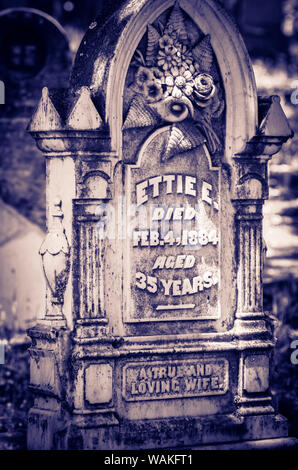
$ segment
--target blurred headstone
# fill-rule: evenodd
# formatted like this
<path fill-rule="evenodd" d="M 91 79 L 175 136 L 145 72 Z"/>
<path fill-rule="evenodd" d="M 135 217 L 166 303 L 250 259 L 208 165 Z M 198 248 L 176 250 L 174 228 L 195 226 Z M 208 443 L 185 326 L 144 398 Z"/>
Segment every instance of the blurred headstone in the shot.
<path fill-rule="evenodd" d="M 236 6 L 236 16 L 247 47 L 252 56 L 263 57 L 269 57 L 275 60 L 280 52 L 287 52 L 287 39 L 282 33 L 281 26 L 283 21 L 282 4 L 281 0 L 264 0 L 261 2 L 258 0 L 240 0 Z"/>
<path fill-rule="evenodd" d="M 43 239 L 44 235 L 41 229 L 28 221 L 15 210 L 11 207 L 5 204 L 0 199 L 0 255 L 1 263 L 0 286 L 0 341 L 8 336 L 8 339 L 16 333 L 23 332 L 31 325 L 35 322 L 43 309 L 43 303 L 44 281 L 42 273 L 42 267 L 38 251 Z"/>

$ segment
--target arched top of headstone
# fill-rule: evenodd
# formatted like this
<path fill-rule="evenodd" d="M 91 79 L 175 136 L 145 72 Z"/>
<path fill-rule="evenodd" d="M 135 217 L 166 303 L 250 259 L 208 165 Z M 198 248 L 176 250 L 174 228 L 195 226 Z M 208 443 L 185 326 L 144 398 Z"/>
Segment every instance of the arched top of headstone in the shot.
<path fill-rule="evenodd" d="M 179 10 L 186 22 L 185 35 L 178 33 L 180 45 L 184 42 L 189 52 L 202 56 L 208 68 L 208 53 L 214 54 L 214 73 L 218 75 L 225 101 L 225 154 L 227 160 L 244 149 L 246 143 L 256 134 L 257 122 L 257 97 L 254 76 L 247 51 L 236 27 L 222 8 L 213 0 L 138 0 L 127 0 L 108 20 L 101 22 L 100 17 L 91 24 L 82 42 L 77 54 L 71 80 L 71 86 L 76 89 L 82 86 L 89 86 L 92 96 L 98 104 L 100 113 L 109 126 L 112 149 L 122 154 L 122 132 L 131 124 L 126 113 L 130 110 L 125 107 L 125 94 L 128 88 L 128 73 L 137 55 L 147 47 L 147 57 L 140 57 L 148 65 L 150 61 L 150 47 L 152 47 L 151 55 L 158 54 L 154 49 L 156 41 L 164 36 L 171 16 L 174 29 L 179 29 Z M 149 111 L 146 124 L 151 125 Z M 162 68 L 164 64 L 158 64 Z"/>
<path fill-rule="evenodd" d="M 29 18 L 33 15 L 37 15 L 43 18 L 54 25 L 66 38 L 67 39 L 66 33 L 64 29 L 60 23 L 53 17 L 45 12 L 42 11 L 34 8 L 24 7 L 15 7 L 11 8 L 8 8 L 0 11 L 0 17 L 6 16 L 7 17 L 15 18 L 16 17 L 20 14 L 27 14 L 28 19 Z"/>

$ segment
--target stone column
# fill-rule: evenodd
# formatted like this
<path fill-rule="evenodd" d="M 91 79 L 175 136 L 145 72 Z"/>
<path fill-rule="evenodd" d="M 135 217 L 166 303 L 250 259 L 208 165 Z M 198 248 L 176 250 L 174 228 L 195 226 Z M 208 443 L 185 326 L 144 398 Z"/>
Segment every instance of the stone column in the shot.
<path fill-rule="evenodd" d="M 263 307 L 263 292 L 262 288 L 263 266 L 263 255 L 264 249 L 263 245 L 262 224 L 263 217 L 262 212 L 264 200 L 267 198 L 268 191 L 267 184 L 267 158 L 246 158 L 244 156 L 235 158 L 237 175 L 236 198 L 234 199 L 235 213 L 235 220 L 237 247 L 237 306 L 235 326 L 235 330 L 240 337 L 244 337 L 252 334 L 264 337 L 268 336 L 264 318 Z"/>
<path fill-rule="evenodd" d="M 234 329 L 237 337 L 251 339 L 257 337 L 270 341 L 270 333 L 266 325 L 262 302 L 263 298 L 263 279 L 264 247 L 262 231 L 262 210 L 264 202 L 268 197 L 268 163 L 272 156 L 279 151 L 282 145 L 292 134 L 280 104 L 280 99 L 277 95 L 266 98 L 259 98 L 259 115 L 262 119 L 256 134 L 246 145 L 245 149 L 233 158 L 234 178 L 234 197 L 236 236 L 238 242 L 237 265 L 237 308 Z"/>
<path fill-rule="evenodd" d="M 245 340 L 249 341 L 250 347 L 240 351 L 238 378 L 238 392 L 234 398 L 238 414 L 243 416 L 252 415 L 265 415 L 262 419 L 266 420 L 266 414 L 274 413 L 275 409 L 270 389 L 272 371 L 274 342 L 271 328 L 263 311 L 263 276 L 264 254 L 265 250 L 262 231 L 263 207 L 264 202 L 268 197 L 268 162 L 273 154 L 279 150 L 286 137 L 271 136 L 278 134 L 278 128 L 276 122 L 272 123 L 274 114 L 267 109 L 268 117 L 260 127 L 260 135 L 255 136 L 247 145 L 244 151 L 234 158 L 235 181 L 234 196 L 236 238 L 238 250 L 237 255 L 237 309 L 235 314 L 234 331 L 241 350 L 241 343 Z M 270 111 L 273 107 L 275 114 L 274 119 L 280 117 L 282 123 L 284 118 L 280 110 L 279 100 L 272 98 L 264 101 L 266 106 Z M 287 427 L 284 418 L 278 417 L 281 426 Z M 261 110 L 264 104 L 261 100 L 259 105 Z"/>
<path fill-rule="evenodd" d="M 250 340 L 253 350 L 247 349 L 241 352 L 239 356 L 238 392 L 235 396 L 235 401 L 239 415 L 250 415 L 270 413 L 274 413 L 270 388 L 270 381 L 272 358 L 272 349 L 274 345 L 263 311 L 263 271 L 264 253 L 262 229 L 262 212 L 264 200 L 268 197 L 267 174 L 268 156 L 255 156 L 244 154 L 234 158 L 236 173 L 236 198 L 234 199 L 237 248 L 237 309 L 235 317 L 234 331 L 241 345 L 241 340 Z"/>
<path fill-rule="evenodd" d="M 107 321 L 104 309 L 104 275 L 103 271 L 104 257 L 104 249 L 103 242 L 99 239 L 98 226 L 101 217 L 95 214 L 102 203 L 102 199 L 76 199 L 74 202 L 74 229 L 75 243 L 77 247 L 74 277 L 74 293 L 76 321 L 76 337 L 81 339 L 91 337 L 106 336 L 107 332 Z"/>

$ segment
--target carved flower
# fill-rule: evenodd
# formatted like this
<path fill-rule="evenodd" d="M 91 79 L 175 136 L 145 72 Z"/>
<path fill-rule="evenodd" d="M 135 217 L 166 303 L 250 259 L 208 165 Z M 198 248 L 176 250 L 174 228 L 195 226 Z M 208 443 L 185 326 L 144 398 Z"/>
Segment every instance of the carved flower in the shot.
<path fill-rule="evenodd" d="M 194 93 L 196 100 L 197 104 L 204 106 L 207 104 L 205 103 L 204 103 L 214 96 L 216 89 L 213 79 L 211 75 L 205 73 L 201 73 L 195 77 L 194 82 L 195 88 Z"/>
<path fill-rule="evenodd" d="M 176 52 L 177 54 L 177 50 L 172 44 L 168 44 L 170 45 L 165 46 L 164 50 L 159 50 L 157 58 L 157 65 L 160 67 L 165 71 L 169 70 L 172 66 L 176 66 L 177 64 L 177 57 Z"/>
<path fill-rule="evenodd" d="M 156 82 L 152 82 L 145 85 L 145 95 L 148 101 L 151 102 L 157 101 L 161 99 L 163 97 L 163 93 L 162 86 Z"/>
<path fill-rule="evenodd" d="M 193 58 L 191 53 L 188 49 L 184 44 L 178 43 L 180 44 L 175 44 L 176 49 L 177 47 L 177 52 L 178 64 L 187 68 L 188 68 L 191 66 L 193 66 Z M 193 67 L 193 71 L 194 73 L 194 69 Z"/>
<path fill-rule="evenodd" d="M 135 78 L 136 84 L 140 86 L 140 87 L 150 80 L 151 80 L 151 70 L 148 68 L 143 67 L 139 67 L 139 68 L 135 76 Z"/>
<path fill-rule="evenodd" d="M 191 73 L 189 70 L 185 70 L 183 67 L 179 69 L 176 66 L 171 69 L 172 74 L 167 74 L 165 78 L 165 83 L 168 89 L 168 93 L 175 98 L 180 98 L 184 95 L 188 97 L 193 93 L 194 81 Z"/>
<path fill-rule="evenodd" d="M 168 32 L 171 34 L 174 32 L 175 32 L 175 30 L 172 24 L 168 24 L 167 27 Z"/>
<path fill-rule="evenodd" d="M 175 24 L 176 22 L 175 26 L 173 23 L 168 23 L 164 31 L 164 34 L 166 34 L 171 37 L 175 42 L 176 38 L 178 40 L 185 36 L 185 26 L 181 22 L 181 20 L 178 20 L 180 23 L 179 25 L 176 18 Z"/>
<path fill-rule="evenodd" d="M 162 74 L 160 70 L 156 67 L 151 69 L 141 66 L 136 73 L 135 78 L 134 90 L 139 93 L 146 97 L 147 100 L 151 102 L 156 101 L 162 98 L 163 93 L 162 84 Z"/>
<path fill-rule="evenodd" d="M 173 39 L 168 35 L 166 34 L 160 38 L 159 41 L 159 45 L 161 49 L 165 49 L 168 46 L 173 45 Z"/>

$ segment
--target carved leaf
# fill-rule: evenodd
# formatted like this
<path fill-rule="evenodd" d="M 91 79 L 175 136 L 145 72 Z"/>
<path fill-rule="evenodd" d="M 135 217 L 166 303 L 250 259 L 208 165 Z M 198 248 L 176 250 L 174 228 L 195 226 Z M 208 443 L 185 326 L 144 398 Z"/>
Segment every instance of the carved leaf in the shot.
<path fill-rule="evenodd" d="M 183 15 L 178 3 L 177 1 L 174 6 L 167 24 L 166 30 L 170 27 L 174 28 L 173 29 L 177 34 L 179 38 L 183 43 L 187 43 L 188 41 L 188 37 L 187 32 L 185 27 Z"/>
<path fill-rule="evenodd" d="M 221 150 L 221 143 L 219 138 L 217 135 L 216 131 L 214 129 L 212 124 L 210 115 L 208 114 L 201 113 L 201 118 L 197 121 L 197 125 L 206 137 L 207 145 L 209 152 L 212 154 L 216 153 L 216 152 Z"/>
<path fill-rule="evenodd" d="M 47 252 L 52 255 L 56 255 L 62 252 L 66 254 L 69 254 L 69 245 L 66 237 L 64 232 L 62 231 L 56 231 L 54 232 L 49 232 L 46 237 L 40 248 L 39 252 L 42 256 L 45 252 Z"/>
<path fill-rule="evenodd" d="M 213 51 L 211 45 L 210 39 L 210 35 L 206 35 L 199 44 L 198 44 L 193 48 L 192 53 L 195 60 L 198 64 L 201 72 L 210 73 L 213 61 Z"/>
<path fill-rule="evenodd" d="M 158 48 L 158 43 L 160 38 L 160 34 L 158 32 L 152 25 L 148 25 L 148 29 L 147 27 L 148 33 L 147 47 L 146 56 L 146 65 L 149 66 L 153 66 L 155 62 Z"/>
<path fill-rule="evenodd" d="M 123 128 L 124 129 L 143 127 L 151 126 L 155 125 L 159 122 L 159 118 L 156 115 L 154 111 L 147 107 L 142 97 L 138 97 L 134 97 L 129 108 L 129 110 L 124 123 Z"/>
<path fill-rule="evenodd" d="M 163 160 L 165 161 L 168 160 L 176 155 L 198 147 L 203 144 L 206 140 L 200 132 L 200 131 L 190 124 L 190 122 L 185 122 L 177 124 L 171 127 L 171 130 Z"/>

